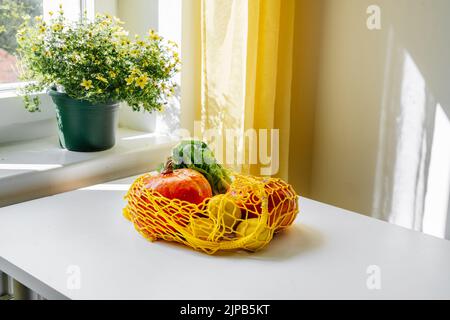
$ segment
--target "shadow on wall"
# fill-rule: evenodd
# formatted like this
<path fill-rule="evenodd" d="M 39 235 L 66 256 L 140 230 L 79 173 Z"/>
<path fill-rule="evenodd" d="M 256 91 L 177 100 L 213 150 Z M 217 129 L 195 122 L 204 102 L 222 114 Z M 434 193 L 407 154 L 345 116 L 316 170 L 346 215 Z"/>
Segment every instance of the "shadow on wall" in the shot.
<path fill-rule="evenodd" d="M 374 3 L 369 0 L 341 0 L 338 4 L 331 0 L 325 0 L 323 13 L 324 23 L 320 63 L 318 96 L 315 125 L 312 179 L 312 198 L 370 215 L 400 225 L 444 238 L 450 238 L 450 91 L 448 87 L 450 80 L 450 22 L 447 16 L 450 11 L 450 2 L 446 0 L 421 1 L 417 0 L 381 0 L 377 2 L 381 10 L 382 30 L 370 31 L 366 28 L 367 8 Z"/>

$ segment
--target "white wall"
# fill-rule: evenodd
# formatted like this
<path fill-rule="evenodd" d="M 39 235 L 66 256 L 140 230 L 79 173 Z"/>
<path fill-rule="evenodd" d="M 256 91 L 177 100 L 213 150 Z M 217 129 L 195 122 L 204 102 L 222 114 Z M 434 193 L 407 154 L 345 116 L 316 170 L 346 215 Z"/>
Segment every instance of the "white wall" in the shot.
<path fill-rule="evenodd" d="M 125 22 L 124 28 L 130 32 L 130 36 L 139 35 L 141 38 L 147 36 L 150 29 L 156 30 L 162 36 L 178 43 L 181 49 L 182 27 L 182 0 L 117 0 L 117 15 L 121 20 Z M 167 104 L 164 112 L 149 114 L 145 112 L 134 112 L 126 106 L 122 107 L 120 113 L 120 125 L 143 131 L 156 131 L 160 133 L 170 133 L 180 127 L 180 112 L 181 114 L 180 97 L 181 93 L 178 91 L 174 97 Z M 180 76 L 173 80 L 180 84 Z"/>
<path fill-rule="evenodd" d="M 149 29 L 151 28 L 157 30 L 158 28 L 158 4 L 159 0 L 118 0 L 117 8 L 119 17 L 125 22 L 124 27 L 132 33 L 134 34 L 138 34 L 141 36 L 147 35 Z"/>
<path fill-rule="evenodd" d="M 117 0 L 95 0 L 94 4 L 94 8 L 95 12 L 102 13 L 107 13 L 113 15 L 117 15 L 117 7 L 118 5 Z"/>
<path fill-rule="evenodd" d="M 445 216 L 449 213 L 450 157 L 450 0 L 324 0 L 323 13 L 323 26 L 314 135 L 313 168 L 311 191 L 313 198 L 356 211 L 388 220 L 401 225 L 421 230 L 425 224 L 425 231 L 440 236 L 445 235 Z M 367 7 L 377 3 L 381 9 L 382 29 L 377 31 L 371 31 L 366 27 Z M 421 218 L 425 212 L 425 221 Z"/>

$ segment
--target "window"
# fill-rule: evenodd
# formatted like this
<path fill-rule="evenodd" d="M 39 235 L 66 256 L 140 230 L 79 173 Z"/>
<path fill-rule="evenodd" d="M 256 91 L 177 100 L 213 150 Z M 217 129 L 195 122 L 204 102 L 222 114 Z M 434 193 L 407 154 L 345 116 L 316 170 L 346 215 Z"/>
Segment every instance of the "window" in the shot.
<path fill-rule="evenodd" d="M 16 64 L 16 59 L 15 55 L 17 46 L 16 37 L 16 33 L 23 21 L 23 16 L 28 16 L 33 17 L 42 15 L 43 11 L 43 0 L 0 0 L 0 84 L 11 83 L 18 82 L 18 72 Z"/>
<path fill-rule="evenodd" d="M 88 17 L 93 19 L 95 12 L 106 13 L 119 17 L 125 24 L 125 28 L 132 34 L 139 34 L 144 37 L 150 28 L 157 30 L 164 38 L 169 38 L 179 43 L 180 52 L 182 39 L 186 45 L 181 53 L 183 63 L 182 73 L 176 79 L 184 89 L 177 91 L 177 96 L 163 114 L 154 114 L 150 115 L 137 113 L 128 108 L 120 108 L 120 126 L 142 131 L 172 132 L 171 127 L 180 125 L 186 128 L 191 126 L 196 103 L 196 92 L 192 87 L 198 74 L 195 69 L 199 62 L 196 43 L 199 36 L 200 24 L 199 19 L 192 12 L 192 4 L 200 4 L 199 0 L 151 0 L 141 1 L 119 0 L 0 0 L 0 6 L 1 14 L 10 13 L 6 8 L 5 3 L 12 3 L 17 6 L 22 5 L 35 6 L 34 13 L 27 13 L 31 17 L 43 14 L 44 20 L 49 18 L 48 11 L 58 11 L 59 4 L 62 3 L 65 16 L 70 19 L 78 19 L 81 12 L 87 11 Z M 41 112 L 30 114 L 24 109 L 22 97 L 17 95 L 17 87 L 24 84 L 19 83 L 17 79 L 18 72 L 14 62 L 10 61 L 7 67 L 0 69 L 0 78 L 5 77 L 0 83 L 0 108 L 2 112 L 0 119 L 0 143 L 45 137 L 54 131 L 55 124 L 49 121 L 55 121 L 54 107 L 48 95 L 42 94 Z M 36 124 L 36 130 L 28 130 L 24 128 L 31 123 Z M 6 28 L 11 25 L 1 17 L 0 24 Z M 17 28 L 9 27 L 10 33 L 15 36 Z M 10 60 L 14 59 L 14 50 L 7 55 Z M 0 49 L 6 46 L 0 37 Z M 5 69 L 10 73 L 6 80 L 6 73 Z M 179 116 L 182 111 L 183 117 Z"/>
<path fill-rule="evenodd" d="M 59 5 L 62 4 L 67 18 L 75 20 L 79 18 L 82 11 L 87 10 L 87 1 L 83 0 L 0 0 L 0 90 L 9 89 L 14 89 L 18 84 L 18 69 L 16 64 L 17 60 L 15 55 L 17 46 L 16 37 L 16 33 L 26 16 L 33 18 L 42 15 L 45 19 L 49 19 L 49 12 L 58 10 Z"/>

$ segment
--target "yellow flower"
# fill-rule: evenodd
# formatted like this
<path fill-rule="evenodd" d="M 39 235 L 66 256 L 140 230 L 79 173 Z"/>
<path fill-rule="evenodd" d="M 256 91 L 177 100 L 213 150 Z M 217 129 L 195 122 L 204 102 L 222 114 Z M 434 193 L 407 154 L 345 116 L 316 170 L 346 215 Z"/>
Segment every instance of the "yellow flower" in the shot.
<path fill-rule="evenodd" d="M 123 30 L 118 30 L 120 31 L 115 31 L 113 34 L 113 36 L 118 37 L 123 37 L 128 36 L 129 33 L 128 32 Z M 122 40 L 122 44 L 127 44 L 127 41 L 126 40 Z"/>
<path fill-rule="evenodd" d="M 53 14 L 53 11 L 49 11 L 48 14 L 51 16 L 53 16 L 54 12 Z"/>
<path fill-rule="evenodd" d="M 174 48 L 178 48 L 178 44 L 175 42 L 171 40 L 168 40 L 168 44 L 172 46 Z"/>
<path fill-rule="evenodd" d="M 104 27 L 106 27 L 110 25 L 111 24 L 111 20 L 110 19 L 106 19 L 100 22 L 100 24 Z"/>
<path fill-rule="evenodd" d="M 40 25 L 39 28 L 39 32 L 40 34 L 45 33 L 46 29 L 44 25 Z"/>
<path fill-rule="evenodd" d="M 74 52 L 71 56 L 71 60 L 76 63 L 77 62 L 81 61 L 81 58 L 79 54 L 75 53 Z"/>
<path fill-rule="evenodd" d="M 115 79 L 116 77 L 116 73 L 113 71 L 109 71 L 109 74 L 112 79 Z"/>
<path fill-rule="evenodd" d="M 83 79 L 82 83 L 80 85 L 86 89 L 86 90 L 90 90 L 88 89 L 93 88 L 92 81 L 90 80 Z"/>
<path fill-rule="evenodd" d="M 155 32 L 155 31 L 151 29 L 149 32 L 149 38 L 153 40 L 158 40 L 162 38 Z"/>
<path fill-rule="evenodd" d="M 38 49 L 34 44 L 31 49 L 33 52 L 37 51 Z"/>
<path fill-rule="evenodd" d="M 58 31 L 62 30 L 63 28 L 64 27 L 60 24 L 57 23 L 52 26 L 53 31 L 57 32 Z"/>
<path fill-rule="evenodd" d="M 96 79 L 105 83 L 108 83 L 108 80 L 102 76 L 101 75 L 97 75 L 96 78 Z"/>
<path fill-rule="evenodd" d="M 134 75 L 133 77 L 132 75 L 128 77 L 124 80 L 126 80 L 126 84 L 129 85 L 131 85 L 134 81 L 135 80 Z"/>
<path fill-rule="evenodd" d="M 130 55 L 134 57 L 138 55 L 139 53 L 139 51 L 135 49 L 131 51 L 130 54 Z"/>
<path fill-rule="evenodd" d="M 36 16 L 35 19 L 36 22 L 41 22 L 42 20 L 42 16 Z"/>
<path fill-rule="evenodd" d="M 135 68 L 134 67 L 131 71 L 132 76 L 133 75 L 136 75 L 140 73 L 139 69 Z"/>
<path fill-rule="evenodd" d="M 145 74 L 141 75 L 136 81 L 136 86 L 140 87 L 141 89 L 145 89 L 144 88 L 148 82 L 149 80 L 148 76 Z"/>

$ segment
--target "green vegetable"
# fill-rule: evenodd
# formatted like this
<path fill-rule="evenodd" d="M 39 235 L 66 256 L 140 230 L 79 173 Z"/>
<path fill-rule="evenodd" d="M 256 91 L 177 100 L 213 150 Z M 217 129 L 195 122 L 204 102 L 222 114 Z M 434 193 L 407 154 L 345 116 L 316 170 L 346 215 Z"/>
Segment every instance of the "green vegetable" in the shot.
<path fill-rule="evenodd" d="M 207 144 L 201 141 L 195 140 L 187 140 L 179 143 L 172 151 L 172 158 L 174 165 L 174 169 L 185 168 L 193 169 L 203 174 L 210 184 L 214 195 L 226 193 L 231 182 L 231 178 L 229 172 L 222 166 L 218 163 L 213 153 L 209 148 Z"/>

